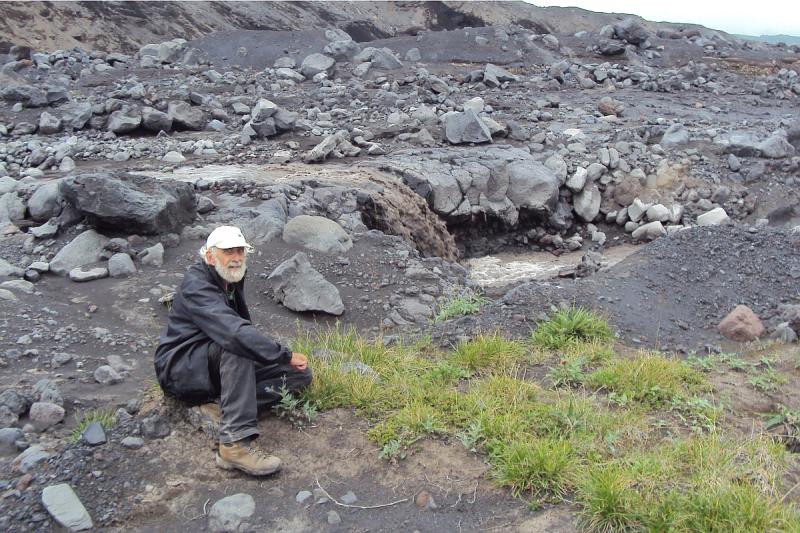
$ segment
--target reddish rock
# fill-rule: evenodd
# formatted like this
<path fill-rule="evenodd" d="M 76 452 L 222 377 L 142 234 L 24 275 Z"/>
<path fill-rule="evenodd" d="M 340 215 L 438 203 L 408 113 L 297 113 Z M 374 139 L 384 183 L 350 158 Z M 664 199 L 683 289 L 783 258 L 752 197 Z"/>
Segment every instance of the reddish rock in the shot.
<path fill-rule="evenodd" d="M 762 323 L 756 314 L 748 307 L 740 304 L 719 323 L 718 328 L 722 335 L 733 340 L 741 342 L 745 342 L 754 340 L 760 337 L 765 331 Z"/>

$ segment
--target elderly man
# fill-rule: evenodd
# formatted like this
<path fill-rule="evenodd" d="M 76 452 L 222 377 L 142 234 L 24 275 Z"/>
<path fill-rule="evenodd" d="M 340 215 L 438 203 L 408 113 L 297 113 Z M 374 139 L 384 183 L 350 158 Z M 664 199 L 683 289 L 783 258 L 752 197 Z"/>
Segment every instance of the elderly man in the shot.
<path fill-rule="evenodd" d="M 293 352 L 257 331 L 251 322 L 243 291 L 247 253 L 252 250 L 239 229 L 232 226 L 220 226 L 213 231 L 200 251 L 203 259 L 189 268 L 173 300 L 166 329 L 162 334 L 155 356 L 155 367 L 159 382 L 166 393 L 183 400 L 197 404 L 219 398 L 219 445 L 216 463 L 224 469 L 238 469 L 252 475 L 266 475 L 279 471 L 281 460 L 265 453 L 254 441 L 258 434 L 257 415 L 280 401 L 282 391 L 297 392 L 308 386 L 312 377 L 305 355 Z"/>

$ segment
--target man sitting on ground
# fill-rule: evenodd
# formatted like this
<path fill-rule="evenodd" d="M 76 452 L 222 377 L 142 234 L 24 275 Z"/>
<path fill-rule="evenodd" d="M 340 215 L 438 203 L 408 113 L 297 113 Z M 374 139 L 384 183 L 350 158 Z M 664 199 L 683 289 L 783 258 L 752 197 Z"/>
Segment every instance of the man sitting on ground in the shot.
<path fill-rule="evenodd" d="M 165 393 L 195 404 L 219 400 L 219 447 L 215 462 L 224 469 L 238 469 L 252 475 L 266 475 L 279 471 L 281 459 L 267 454 L 256 445 L 255 439 L 258 435 L 257 416 L 280 401 L 282 392 L 296 393 L 309 385 L 312 377 L 305 355 L 293 352 L 257 331 L 251 322 L 243 291 L 247 254 L 253 250 L 237 227 L 221 226 L 213 231 L 200 251 L 203 260 L 190 267 L 173 299 L 167 325 L 155 354 L 155 369 L 160 384 Z"/>

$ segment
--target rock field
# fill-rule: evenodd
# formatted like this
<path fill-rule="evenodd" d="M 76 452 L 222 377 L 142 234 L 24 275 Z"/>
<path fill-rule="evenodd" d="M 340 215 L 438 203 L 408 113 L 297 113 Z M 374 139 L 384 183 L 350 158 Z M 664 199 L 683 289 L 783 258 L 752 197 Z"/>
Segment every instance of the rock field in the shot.
<path fill-rule="evenodd" d="M 444 346 L 494 328 L 521 337 L 561 306 L 580 305 L 603 311 L 624 344 L 688 352 L 735 350 L 739 344 L 720 335 L 716 325 L 738 305 L 748 306 L 764 324 L 763 337 L 791 344 L 800 332 L 800 76 L 800 47 L 751 42 L 699 26 L 661 25 L 634 18 L 502 3 L 429 2 L 420 8 L 384 3 L 298 4 L 242 2 L 223 11 L 209 4 L 69 3 L 0 3 L 4 21 L 29 21 L 30 36 L 9 28 L 0 49 L 0 463 L 8 474 L 0 474 L 0 531 L 47 531 L 59 523 L 68 528 L 190 530 L 195 516 L 213 532 L 246 524 L 292 531 L 369 527 L 367 520 L 322 505 L 312 465 L 289 473 L 273 490 L 276 508 L 256 511 L 246 486 L 218 471 L 204 472 L 199 457 L 207 453 L 208 444 L 185 437 L 190 423 L 180 416 L 145 415 L 141 392 L 153 381 L 152 356 L 170 296 L 210 231 L 218 224 L 237 224 L 258 250 L 249 260 L 248 298 L 257 324 L 284 341 L 307 329 L 341 325 L 390 341 L 432 333 Z M 548 252 L 556 255 L 584 251 L 584 260 L 558 278 L 491 289 L 491 301 L 476 315 L 431 324 L 442 301 L 476 285 L 459 261 L 500 252 Z M 521 523 L 524 505 L 490 486 L 481 486 L 498 512 L 463 507 L 462 498 L 435 516 L 441 530 L 460 530 L 462 517 L 485 527 Z M 343 476 L 348 484 L 335 497 L 393 499 L 386 485 L 368 479 L 378 459 L 365 458 Z M 117 409 L 118 426 L 74 444 L 69 437 L 75 413 L 104 405 Z M 188 450 L 187 469 L 208 485 L 223 481 L 241 485 L 242 494 L 209 493 L 210 510 L 175 495 L 194 482 L 180 468 Z M 452 466 L 445 450 L 430 442 L 427 459 L 400 466 L 392 475 L 397 487 L 431 469 L 445 476 Z M 350 427 L 314 445 L 343 459 L 362 434 Z M 602 252 L 620 244 L 642 245 L 614 267 L 604 267 Z M 326 412 L 333 426 L 364 423 Z M 422 514 L 406 523 L 408 531 L 427 525 Z M 386 515 L 377 530 L 390 530 L 398 515 Z M 292 455 L 292 441 L 282 436 L 276 448 Z M 476 491 L 483 464 L 465 455 L 475 469 Z M 298 510 L 313 504 L 313 522 Z"/>

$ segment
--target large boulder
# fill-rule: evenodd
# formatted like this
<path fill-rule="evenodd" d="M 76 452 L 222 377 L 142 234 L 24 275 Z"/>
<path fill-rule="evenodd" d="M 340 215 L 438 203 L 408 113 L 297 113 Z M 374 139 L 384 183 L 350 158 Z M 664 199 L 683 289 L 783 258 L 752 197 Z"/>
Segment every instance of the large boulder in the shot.
<path fill-rule="evenodd" d="M 65 179 L 61 183 L 61 192 L 65 200 L 99 228 L 111 228 L 130 233 L 158 234 L 179 233 L 182 227 L 192 222 L 196 216 L 195 192 L 192 185 L 182 182 L 157 180 L 151 177 L 127 174 L 112 174 L 104 172 L 97 172 Z"/>
<path fill-rule="evenodd" d="M 574 210 L 579 217 L 586 222 L 591 222 L 596 218 L 599 213 L 602 196 L 597 185 L 593 183 L 585 187 L 581 192 L 574 196 Z"/>
<path fill-rule="evenodd" d="M 299 244 L 307 249 L 325 253 L 343 253 L 350 249 L 353 244 L 350 237 L 339 224 L 324 217 L 304 215 L 300 215 L 290 220 L 285 226 L 283 232 L 283 240 L 289 244 Z"/>
<path fill-rule="evenodd" d="M 453 144 L 492 142 L 492 138 L 491 133 L 486 125 L 476 113 L 472 109 L 468 109 L 463 112 L 454 112 L 447 115 L 445 121 L 445 136 L 448 141 Z"/>
<path fill-rule="evenodd" d="M 614 33 L 617 38 L 631 44 L 638 45 L 644 43 L 649 37 L 649 33 L 644 28 L 640 22 L 633 18 L 628 18 L 620 22 L 613 25 Z"/>
<path fill-rule="evenodd" d="M 78 267 L 94 263 L 100 261 L 103 255 L 103 250 L 109 239 L 93 230 L 90 229 L 80 234 L 60 250 L 50 262 L 49 266 L 49 270 L 58 275 L 68 275 L 70 271 Z"/>
<path fill-rule="evenodd" d="M 690 137 L 689 133 L 686 129 L 683 124 L 675 123 L 670 126 L 664 133 L 660 142 L 660 145 L 665 148 L 676 148 L 688 144 Z"/>
<path fill-rule="evenodd" d="M 142 119 L 140 111 L 133 107 L 126 106 L 122 109 L 114 111 L 109 116 L 107 124 L 107 130 L 117 134 L 128 133 L 135 130 L 141 125 Z"/>
<path fill-rule="evenodd" d="M 758 316 L 748 307 L 744 305 L 738 305 L 722 320 L 718 326 L 719 331 L 722 335 L 735 341 L 744 342 L 752 341 L 757 339 L 765 332 L 764 327 Z"/>
<path fill-rule="evenodd" d="M 34 221 L 41 222 L 45 222 L 51 218 L 60 215 L 61 209 L 60 180 L 48 182 L 42 185 L 38 188 L 30 198 L 27 205 L 30 216 Z"/>
<path fill-rule="evenodd" d="M 153 59 L 156 63 L 173 63 L 179 61 L 185 54 L 187 47 L 187 42 L 185 39 L 177 38 L 170 41 L 154 44 L 147 44 L 141 47 L 138 54 L 142 58 L 148 57 Z"/>
<path fill-rule="evenodd" d="M 403 64 L 395 56 L 391 49 L 387 48 L 381 48 L 367 47 L 353 58 L 353 63 L 371 62 L 373 68 L 386 70 L 390 70 L 402 68 Z"/>
<path fill-rule="evenodd" d="M 528 162 L 512 162 L 507 167 L 509 183 L 506 195 L 517 208 L 546 212 L 551 212 L 555 207 L 558 200 L 559 190 L 559 180 L 553 171 L 544 165 L 536 161 Z"/>
<path fill-rule="evenodd" d="M 172 119 L 169 114 L 160 111 L 151 107 L 143 107 L 141 113 L 141 117 L 142 125 L 145 129 L 156 132 L 161 131 L 169 132 L 172 128 Z"/>
<path fill-rule="evenodd" d="M 255 218 L 239 219 L 235 220 L 235 225 L 240 228 L 249 242 L 255 245 L 265 243 L 282 235 L 286 223 L 287 215 L 287 209 L 285 197 L 280 197 L 264 202 L 256 208 L 258 214 Z"/>
<path fill-rule="evenodd" d="M 335 315 L 341 315 L 345 310 L 338 289 L 312 267 L 305 253 L 300 252 L 280 265 L 268 276 L 268 283 L 277 301 L 291 310 L 299 312 L 323 312 Z"/>
<path fill-rule="evenodd" d="M 79 130 L 84 128 L 93 115 L 91 102 L 76 102 L 61 107 L 62 113 L 62 123 L 63 127 L 75 130 Z"/>
<path fill-rule="evenodd" d="M 301 64 L 300 71 L 302 75 L 309 79 L 313 78 L 317 74 L 323 72 L 329 75 L 332 74 L 335 64 L 335 60 L 332 58 L 323 54 L 317 53 L 313 53 L 306 57 Z"/>
<path fill-rule="evenodd" d="M 188 130 L 199 131 L 204 129 L 206 122 L 206 117 L 202 109 L 196 107 L 192 107 L 189 103 L 180 101 L 171 101 L 168 105 L 168 115 L 171 119 L 173 124 L 176 128 Z"/>
<path fill-rule="evenodd" d="M 0 224 L 3 224 L 7 222 L 21 220 L 25 218 L 25 205 L 16 192 L 9 192 L 0 196 Z"/>

